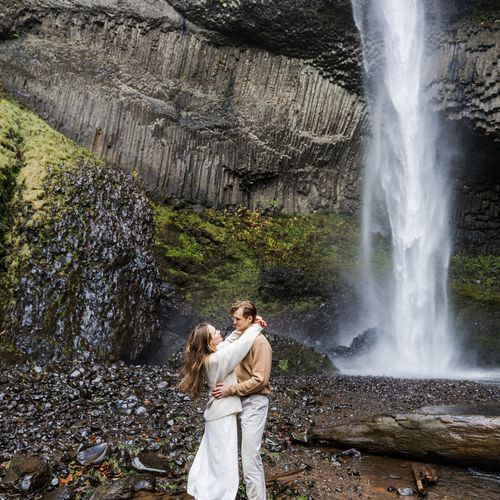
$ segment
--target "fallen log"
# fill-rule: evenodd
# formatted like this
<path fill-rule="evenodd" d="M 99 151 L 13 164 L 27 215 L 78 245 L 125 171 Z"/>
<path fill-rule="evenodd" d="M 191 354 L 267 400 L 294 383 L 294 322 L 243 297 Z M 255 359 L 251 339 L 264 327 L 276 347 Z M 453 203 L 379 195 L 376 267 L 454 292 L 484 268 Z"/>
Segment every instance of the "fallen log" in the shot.
<path fill-rule="evenodd" d="M 433 462 L 443 462 L 470 466 L 485 467 L 495 470 L 500 470 L 500 412 L 498 406 L 494 409 L 458 407 L 428 407 L 409 413 L 376 416 L 371 420 L 365 420 L 350 424 L 319 428 L 314 427 L 308 431 L 306 441 L 326 441 L 336 445 L 359 448 L 372 453 L 403 456 Z"/>

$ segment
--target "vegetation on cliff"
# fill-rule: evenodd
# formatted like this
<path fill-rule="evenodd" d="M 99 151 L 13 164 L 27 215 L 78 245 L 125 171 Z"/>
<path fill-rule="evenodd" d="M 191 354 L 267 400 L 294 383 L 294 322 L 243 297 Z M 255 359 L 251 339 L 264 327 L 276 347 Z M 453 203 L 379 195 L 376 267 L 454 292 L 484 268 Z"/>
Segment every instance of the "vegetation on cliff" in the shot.
<path fill-rule="evenodd" d="M 451 285 L 454 292 L 458 295 L 486 303 L 500 303 L 500 282 L 499 278 L 500 268 L 500 256 L 489 255 L 471 256 L 464 254 L 458 254 L 452 258 L 451 265 Z"/>
<path fill-rule="evenodd" d="M 19 241 L 14 238 L 11 230 L 14 225 L 15 215 L 21 204 L 37 215 L 30 225 L 36 224 L 36 220 L 43 220 L 45 211 L 42 192 L 42 185 L 49 168 L 64 164 L 68 167 L 75 166 L 81 158 L 90 158 L 91 154 L 51 128 L 35 114 L 20 108 L 17 104 L 0 92 L 0 175 L 0 279 L 2 284 L 0 296 L 0 322 L 2 320 L 11 290 L 6 279 L 7 268 L 13 274 L 28 255 L 29 250 L 19 245 Z"/>
<path fill-rule="evenodd" d="M 265 215 L 241 208 L 235 212 L 207 209 L 199 213 L 189 210 L 156 205 L 154 210 L 156 229 L 156 253 L 163 279 L 176 285 L 204 317 L 213 319 L 224 315 L 226 306 L 236 299 L 250 298 L 265 305 L 266 314 L 271 315 L 288 311 L 307 312 L 318 306 L 320 302 L 329 299 L 342 287 L 343 278 L 355 270 L 356 266 L 358 230 L 354 221 L 346 217 L 330 215 Z"/>
<path fill-rule="evenodd" d="M 450 281 L 453 303 L 453 308 L 456 313 L 455 324 L 460 333 L 466 351 L 474 364 L 479 363 L 487 366 L 500 364 L 500 340 L 498 333 L 500 326 L 500 282 L 499 278 L 500 264 L 500 256 L 490 255 L 471 256 L 462 253 L 455 256 L 451 259 Z"/>
<path fill-rule="evenodd" d="M 91 155 L 83 149 L 78 147 L 62 135 L 54 131 L 33 113 L 23 110 L 19 106 L 0 91 L 0 177 L 0 331 L 4 321 L 7 308 L 13 297 L 13 289 L 19 277 L 20 270 L 30 255 L 30 249 L 20 243 L 13 230 L 21 205 L 37 215 L 24 230 L 35 224 L 35 219 L 43 220 L 44 209 L 41 194 L 43 181 L 48 168 L 65 162 L 69 165 L 76 164 L 77 158 Z M 14 346 L 2 335 L 1 346 L 2 358 L 16 359 Z"/>

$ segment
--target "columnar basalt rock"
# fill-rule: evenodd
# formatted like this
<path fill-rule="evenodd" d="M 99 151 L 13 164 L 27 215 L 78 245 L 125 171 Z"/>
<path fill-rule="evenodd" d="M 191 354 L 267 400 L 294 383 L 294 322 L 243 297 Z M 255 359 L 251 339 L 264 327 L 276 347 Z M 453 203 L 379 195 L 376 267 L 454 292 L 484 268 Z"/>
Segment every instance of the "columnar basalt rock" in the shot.
<path fill-rule="evenodd" d="M 434 50 L 428 66 L 433 69 L 431 78 L 428 84 L 428 96 L 435 110 L 448 119 L 448 128 L 453 130 L 454 141 L 448 144 L 454 167 L 452 174 L 455 185 L 455 194 L 453 203 L 452 222 L 456 236 L 456 249 L 479 254 L 497 254 L 500 249 L 500 172 L 498 168 L 498 160 L 500 140 L 500 104 L 498 56 L 500 48 L 500 27 L 498 23 L 499 9 L 490 2 L 484 0 L 456 6 L 458 12 L 466 11 L 468 15 L 460 17 L 455 12 L 455 18 L 451 25 L 441 26 L 436 32 L 433 42 Z"/>
<path fill-rule="evenodd" d="M 261 209 L 280 207 L 287 212 L 325 210 L 354 211 L 359 201 L 359 173 L 361 133 L 365 126 L 364 108 L 358 95 L 335 83 L 324 72 L 303 59 L 273 53 L 244 44 L 236 45 L 230 38 L 198 28 L 166 3 L 161 11 L 150 10 L 147 17 L 111 9 L 113 2 L 104 2 L 107 10 L 79 6 L 70 8 L 59 2 L 47 6 L 37 28 L 3 44 L 1 57 L 5 86 L 25 102 L 47 117 L 64 133 L 101 156 L 141 175 L 148 190 L 160 197 L 175 197 L 209 206 L 234 207 L 241 205 Z"/>

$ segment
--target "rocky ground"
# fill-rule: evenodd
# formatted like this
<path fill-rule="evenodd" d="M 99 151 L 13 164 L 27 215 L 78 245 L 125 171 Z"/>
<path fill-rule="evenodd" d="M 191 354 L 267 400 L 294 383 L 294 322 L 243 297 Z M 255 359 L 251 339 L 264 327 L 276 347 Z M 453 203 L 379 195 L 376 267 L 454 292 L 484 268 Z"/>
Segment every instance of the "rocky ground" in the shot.
<path fill-rule="evenodd" d="M 124 364 L 101 365 L 79 362 L 43 368 L 28 363 L 3 369 L 0 378 L 0 412 L 2 424 L 0 431 L 0 498 L 105 499 L 134 498 L 184 498 L 187 474 L 202 435 L 204 400 L 192 401 L 176 389 L 179 378 L 176 363 L 163 366 L 128 366 Z M 396 487 L 414 487 L 409 478 L 392 474 L 386 483 L 378 484 L 366 470 L 366 455 L 355 452 L 298 444 L 293 438 L 312 426 L 353 421 L 373 414 L 413 409 L 425 405 L 496 401 L 500 400 L 500 385 L 444 380 L 413 380 L 335 375 L 298 376 L 287 374 L 283 366 L 273 376 L 274 387 L 263 445 L 263 455 L 271 498 L 396 498 Z M 402 461 L 398 466 L 407 467 Z"/>

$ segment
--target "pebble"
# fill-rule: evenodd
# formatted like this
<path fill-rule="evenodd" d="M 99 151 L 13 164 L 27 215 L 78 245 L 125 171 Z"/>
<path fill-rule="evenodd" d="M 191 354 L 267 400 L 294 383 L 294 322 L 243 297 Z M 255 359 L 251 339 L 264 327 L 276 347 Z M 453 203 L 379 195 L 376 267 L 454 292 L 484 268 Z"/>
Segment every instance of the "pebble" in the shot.
<path fill-rule="evenodd" d="M 74 379 L 79 378 L 82 374 L 80 370 L 76 369 L 70 374 L 70 378 Z"/>
<path fill-rule="evenodd" d="M 144 416 L 148 414 L 147 409 L 143 406 L 141 406 L 135 410 L 135 414 L 138 416 Z"/>
<path fill-rule="evenodd" d="M 412 488 L 407 487 L 405 488 L 398 488 L 397 490 L 397 494 L 400 496 L 413 496 L 414 494 L 414 492 Z"/>

